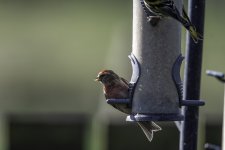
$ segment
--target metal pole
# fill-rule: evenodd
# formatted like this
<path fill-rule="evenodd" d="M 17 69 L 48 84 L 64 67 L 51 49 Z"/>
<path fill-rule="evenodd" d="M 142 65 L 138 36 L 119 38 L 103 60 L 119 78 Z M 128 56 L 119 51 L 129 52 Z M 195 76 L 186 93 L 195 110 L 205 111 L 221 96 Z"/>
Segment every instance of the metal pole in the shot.
<path fill-rule="evenodd" d="M 225 83 L 224 85 L 224 102 L 223 100 L 224 104 L 224 106 L 223 110 L 224 108 L 223 113 L 223 128 L 222 131 L 223 129 L 222 140 L 222 150 L 225 150 L 224 146 L 225 148 Z"/>
<path fill-rule="evenodd" d="M 208 75 L 214 77 L 220 81 L 220 82 L 225 83 L 225 78 L 223 77 L 225 77 L 224 73 L 216 71 L 211 70 L 207 70 L 206 73 Z M 222 144 L 222 149 L 224 149 L 225 137 L 225 84 L 224 87 L 224 104 L 223 119 L 223 129 Z M 219 146 L 207 143 L 206 142 L 205 147 L 206 149 L 221 150 L 221 148 Z"/>
<path fill-rule="evenodd" d="M 200 41 L 196 44 L 191 38 L 189 34 L 190 33 L 187 33 L 186 54 L 185 72 L 184 79 L 184 99 L 187 100 L 199 100 L 200 96 L 200 85 L 201 75 L 202 55 L 203 41 Z M 181 124 L 180 143 L 180 150 L 196 150 L 197 148 L 197 143 L 198 121 L 199 111 L 198 107 L 183 107 L 182 110 L 184 116 L 185 116 L 184 120 Z M 189 0 L 189 15 L 192 22 L 196 27 L 198 32 L 202 34 L 203 36 L 204 24 L 204 16 L 205 4 L 205 0 Z"/>

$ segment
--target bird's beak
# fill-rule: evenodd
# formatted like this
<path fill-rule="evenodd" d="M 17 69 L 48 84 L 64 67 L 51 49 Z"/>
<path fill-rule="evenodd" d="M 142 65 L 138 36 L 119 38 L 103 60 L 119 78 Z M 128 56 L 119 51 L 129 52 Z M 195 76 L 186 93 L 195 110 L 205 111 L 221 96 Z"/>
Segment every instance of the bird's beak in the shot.
<path fill-rule="evenodd" d="M 94 81 L 100 81 L 99 78 L 100 77 L 96 77 Z"/>

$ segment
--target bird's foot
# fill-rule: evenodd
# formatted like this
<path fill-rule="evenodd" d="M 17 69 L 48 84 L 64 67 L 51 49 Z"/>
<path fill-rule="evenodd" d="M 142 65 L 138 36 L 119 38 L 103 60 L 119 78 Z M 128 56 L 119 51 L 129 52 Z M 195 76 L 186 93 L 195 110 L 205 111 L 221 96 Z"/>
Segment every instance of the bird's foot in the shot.
<path fill-rule="evenodd" d="M 162 18 L 163 17 L 157 16 L 149 16 L 148 18 L 147 16 L 147 21 L 151 23 L 150 24 L 153 26 L 156 26 L 158 23 Z"/>

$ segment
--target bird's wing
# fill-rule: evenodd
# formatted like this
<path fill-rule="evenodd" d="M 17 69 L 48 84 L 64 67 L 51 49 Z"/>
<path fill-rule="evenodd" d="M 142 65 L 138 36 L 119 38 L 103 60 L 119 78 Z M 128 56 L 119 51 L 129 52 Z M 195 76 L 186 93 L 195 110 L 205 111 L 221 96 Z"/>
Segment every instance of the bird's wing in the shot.
<path fill-rule="evenodd" d="M 106 95 L 104 92 L 105 99 L 108 99 L 107 93 Z"/>
<path fill-rule="evenodd" d="M 129 85 L 129 82 L 125 79 L 121 77 L 121 80 L 127 85 Z"/>
<path fill-rule="evenodd" d="M 189 23 L 191 24 L 191 22 L 184 8 L 184 5 L 182 8 L 182 14 L 183 16 L 188 22 Z"/>

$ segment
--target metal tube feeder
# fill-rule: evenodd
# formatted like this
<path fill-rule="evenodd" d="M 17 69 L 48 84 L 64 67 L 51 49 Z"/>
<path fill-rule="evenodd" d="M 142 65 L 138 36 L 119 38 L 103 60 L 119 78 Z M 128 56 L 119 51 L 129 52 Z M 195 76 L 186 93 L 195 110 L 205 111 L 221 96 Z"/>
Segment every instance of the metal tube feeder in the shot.
<path fill-rule="evenodd" d="M 152 25 L 148 20 L 145 12 L 143 8 L 142 1 L 137 0 L 133 0 L 133 49 L 131 54 L 132 58 L 136 60 L 139 67 L 139 71 L 133 71 L 131 82 L 134 85 L 132 97 L 132 115 L 128 116 L 126 120 L 131 121 L 174 121 L 183 120 L 183 116 L 181 114 L 180 109 L 182 97 L 182 83 L 180 79 L 180 66 L 183 59 L 181 55 L 181 27 L 178 22 L 177 22 L 172 19 L 164 19 L 159 21 L 156 25 Z M 177 0 L 176 4 L 179 8 L 183 7 L 181 1 Z M 133 78 L 138 80 L 136 81 L 132 80 Z"/>

